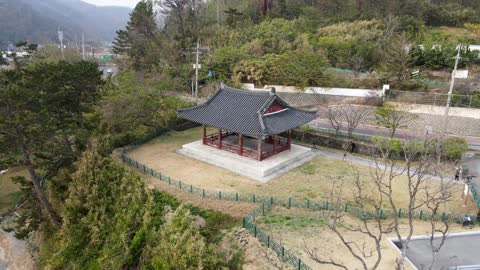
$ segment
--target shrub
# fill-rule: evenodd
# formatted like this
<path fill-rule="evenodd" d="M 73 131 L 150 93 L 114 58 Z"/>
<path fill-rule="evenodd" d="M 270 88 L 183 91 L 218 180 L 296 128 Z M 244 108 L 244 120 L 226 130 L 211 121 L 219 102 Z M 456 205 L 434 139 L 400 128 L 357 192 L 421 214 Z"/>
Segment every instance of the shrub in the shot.
<path fill-rule="evenodd" d="M 443 158 L 448 160 L 455 161 L 460 160 L 462 156 L 468 149 L 468 145 L 467 141 L 463 138 L 457 137 L 451 137 L 444 140 L 441 146 L 441 150 L 442 156 Z"/>

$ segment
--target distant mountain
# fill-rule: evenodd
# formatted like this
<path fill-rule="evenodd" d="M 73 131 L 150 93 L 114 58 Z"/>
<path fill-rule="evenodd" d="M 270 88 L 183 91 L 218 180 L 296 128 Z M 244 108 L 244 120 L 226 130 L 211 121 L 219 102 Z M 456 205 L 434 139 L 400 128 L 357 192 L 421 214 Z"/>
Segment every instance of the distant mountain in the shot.
<path fill-rule="evenodd" d="M 58 41 L 57 34 L 58 26 L 63 30 L 65 41 L 81 40 L 81 35 L 84 31 L 86 40 L 103 41 L 109 42 L 113 40 L 116 30 L 124 28 L 129 18 L 130 9 L 125 7 L 101 7 L 86 3 L 80 0 L 0 0 L 0 49 L 4 49 L 11 43 L 13 44 L 19 41 L 26 40 L 32 43 L 49 43 Z"/>

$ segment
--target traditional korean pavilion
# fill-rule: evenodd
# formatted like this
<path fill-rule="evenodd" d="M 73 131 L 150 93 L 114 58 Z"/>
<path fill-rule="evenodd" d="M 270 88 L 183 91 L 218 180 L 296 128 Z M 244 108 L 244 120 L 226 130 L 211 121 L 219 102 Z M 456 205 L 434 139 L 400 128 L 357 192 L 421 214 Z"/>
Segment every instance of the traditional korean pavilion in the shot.
<path fill-rule="evenodd" d="M 317 112 L 298 109 L 291 107 L 276 94 L 273 87 L 271 92 L 263 91 L 250 91 L 233 88 L 222 84 L 219 90 L 203 104 L 192 108 L 177 110 L 177 116 L 203 125 L 203 133 L 202 140 L 203 144 L 261 161 L 276 154 L 291 148 L 291 134 L 290 130 L 314 120 Z M 218 129 L 212 134 L 207 134 L 207 127 L 212 127 Z"/>

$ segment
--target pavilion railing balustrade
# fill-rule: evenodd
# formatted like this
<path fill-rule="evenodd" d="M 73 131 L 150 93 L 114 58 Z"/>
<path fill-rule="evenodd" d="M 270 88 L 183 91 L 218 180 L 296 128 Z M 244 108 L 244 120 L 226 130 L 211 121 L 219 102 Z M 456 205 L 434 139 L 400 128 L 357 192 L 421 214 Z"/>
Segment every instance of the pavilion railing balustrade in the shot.
<path fill-rule="evenodd" d="M 262 151 L 262 160 L 272 156 L 277 153 L 279 153 L 291 149 L 288 143 L 288 139 L 281 137 L 276 137 L 276 148 L 268 151 Z M 218 134 L 210 134 L 203 139 L 203 143 L 210 146 L 218 147 Z M 227 151 L 238 154 L 239 152 L 239 145 L 230 143 L 226 141 L 222 141 L 222 145 L 221 149 Z M 258 158 L 258 150 L 251 149 L 244 146 L 241 155 L 251 158 L 256 159 Z M 237 134 L 233 132 L 223 131 L 222 134 L 222 138 L 232 135 Z M 273 144 L 272 139 L 266 143 Z"/>
<path fill-rule="evenodd" d="M 217 147 L 218 145 L 218 133 L 214 133 L 216 134 L 211 134 L 206 136 L 203 140 L 203 143 L 208 145 Z M 232 132 L 226 131 L 222 131 L 222 138 L 226 138 L 225 137 L 235 134 Z M 223 140 L 222 142 L 222 147 L 225 142 Z"/>
<path fill-rule="evenodd" d="M 263 151 L 262 154 L 262 159 L 264 159 L 274 155 L 274 154 L 282 152 L 290 149 L 290 147 L 288 143 L 288 140 L 283 138 L 277 138 L 276 148 L 269 151 Z"/>

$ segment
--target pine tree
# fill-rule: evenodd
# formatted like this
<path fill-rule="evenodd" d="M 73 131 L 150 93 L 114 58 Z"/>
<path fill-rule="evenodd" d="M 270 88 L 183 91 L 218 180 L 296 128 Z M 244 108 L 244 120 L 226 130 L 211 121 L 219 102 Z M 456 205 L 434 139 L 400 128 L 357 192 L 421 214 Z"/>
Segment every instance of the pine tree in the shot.
<path fill-rule="evenodd" d="M 115 39 L 113 43 L 114 47 L 113 48 L 114 53 L 119 54 L 127 54 L 133 61 L 133 67 L 136 69 L 140 69 L 144 64 L 143 62 L 148 59 L 148 55 L 152 48 L 158 45 L 157 34 L 157 26 L 155 20 L 155 14 L 153 10 L 153 4 L 151 0 L 141 0 L 136 6 L 130 15 L 130 19 L 125 30 L 117 30 Z"/>
<path fill-rule="evenodd" d="M 77 169 L 72 178 L 62 216 L 64 222 L 60 231 L 55 239 L 53 255 L 48 262 L 48 266 L 53 269 L 61 269 L 67 266 L 71 269 L 120 269 L 125 265 L 131 263 L 132 247 L 134 240 L 143 234 L 149 222 L 149 210 L 151 206 L 151 198 L 144 186 L 143 179 L 114 161 L 109 156 L 103 156 L 94 150 L 84 152 L 84 154 L 76 165 Z"/>
<path fill-rule="evenodd" d="M 193 217 L 187 208 L 181 205 L 174 213 L 167 215 L 165 224 L 161 228 L 159 242 L 153 248 L 149 254 L 150 258 L 147 269 L 218 269 L 218 258 L 216 257 L 214 248 L 207 243 L 196 226 Z"/>

